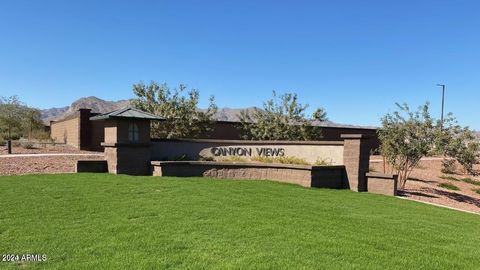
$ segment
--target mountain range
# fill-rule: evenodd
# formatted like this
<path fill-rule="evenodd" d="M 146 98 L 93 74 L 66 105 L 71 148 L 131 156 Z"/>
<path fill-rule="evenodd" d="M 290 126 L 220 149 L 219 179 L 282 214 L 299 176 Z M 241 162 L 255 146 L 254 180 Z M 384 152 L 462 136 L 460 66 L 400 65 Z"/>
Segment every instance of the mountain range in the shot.
<path fill-rule="evenodd" d="M 130 100 L 107 101 L 94 96 L 83 97 L 75 101 L 69 106 L 41 110 L 41 115 L 42 119 L 47 126 L 52 121 L 60 120 L 72 115 L 82 108 L 90 109 L 96 113 L 104 113 L 128 106 L 130 105 Z M 256 107 L 234 108 L 222 107 L 224 108 L 218 108 L 215 119 L 221 121 L 239 121 L 238 115 L 240 111 L 253 109 Z M 339 124 L 334 122 L 328 121 L 320 122 L 316 121 L 315 125 L 326 127 L 362 128 L 376 128 L 374 127 L 367 127 L 363 126 Z"/>
<path fill-rule="evenodd" d="M 99 113 L 105 113 L 131 105 L 129 100 L 111 101 L 107 101 L 94 96 L 88 97 L 83 97 L 75 101 L 69 106 L 62 107 L 58 108 L 53 108 L 41 110 L 41 116 L 43 121 L 47 124 L 51 121 L 60 120 L 69 116 L 70 116 L 76 112 L 81 108 L 91 109 L 93 113 L 94 112 Z M 251 109 L 249 108 L 218 108 L 215 119 L 222 121 L 238 121 L 238 115 L 242 109 Z"/>
<path fill-rule="evenodd" d="M 75 101 L 69 106 L 62 107 L 58 108 L 53 108 L 41 110 L 41 117 L 43 121 L 47 124 L 52 121 L 60 120 L 69 116 L 75 113 L 82 108 L 90 109 L 94 112 L 103 113 L 115 110 L 129 105 L 131 101 L 127 100 L 113 101 L 108 101 L 92 96 L 88 97 L 83 97 Z"/>

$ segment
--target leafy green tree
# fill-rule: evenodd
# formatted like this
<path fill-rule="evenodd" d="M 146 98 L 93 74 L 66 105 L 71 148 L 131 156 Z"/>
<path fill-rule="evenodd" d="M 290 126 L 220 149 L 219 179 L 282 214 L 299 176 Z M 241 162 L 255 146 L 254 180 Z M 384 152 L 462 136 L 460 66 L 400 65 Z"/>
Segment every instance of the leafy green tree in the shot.
<path fill-rule="evenodd" d="M 23 135 L 28 134 L 28 138 L 29 140 L 41 134 L 39 133 L 44 133 L 43 130 L 44 125 L 41 119 L 41 114 L 39 110 L 35 108 L 25 107 L 23 110 L 23 118 L 22 125 Z"/>
<path fill-rule="evenodd" d="M 291 93 L 286 93 L 279 96 L 273 90 L 273 97 L 265 102 L 262 109 L 255 108 L 250 110 L 244 110 L 240 112 L 239 116 L 242 126 L 245 138 L 250 138 L 256 140 L 314 140 L 321 137 L 321 132 L 320 127 L 312 126 L 311 120 L 306 117 L 305 113 L 309 105 L 304 105 L 299 103 L 297 94 Z M 327 114 L 318 115 L 324 117 Z"/>
<path fill-rule="evenodd" d="M 21 102 L 17 96 L 12 96 L 8 97 L 0 97 L 0 129 L 5 139 L 11 140 L 14 137 L 19 137 L 22 130 L 22 120 L 24 116 L 24 110 L 25 106 Z"/>
<path fill-rule="evenodd" d="M 133 85 L 133 91 L 136 97 L 132 102 L 133 106 L 139 109 L 165 118 L 165 121 L 160 122 L 156 121 L 152 122 L 152 136 L 158 138 L 194 138 L 201 134 L 204 134 L 212 130 L 214 126 L 214 116 L 217 112 L 217 108 L 213 96 L 209 98 L 209 104 L 206 110 L 198 110 L 199 96 L 199 91 L 194 89 L 187 91 L 185 85 L 181 84 L 176 88 L 172 90 L 165 84 L 158 84 L 152 81 L 148 86 L 141 82 Z"/>
<path fill-rule="evenodd" d="M 328 121 L 327 113 L 324 108 L 317 108 L 312 115 L 312 119 L 314 120 L 321 121 L 321 122 Z"/>
<path fill-rule="evenodd" d="M 443 127 L 438 133 L 436 146 L 438 146 L 437 151 L 444 155 L 446 158 L 450 158 L 457 161 L 461 165 L 463 166 L 465 172 L 474 175 L 477 173 L 474 169 L 474 165 L 480 163 L 480 144 L 475 134 L 467 127 L 461 127 L 453 116 L 449 114 L 446 121 L 443 125 Z M 444 161 L 444 165 L 449 163 Z"/>
<path fill-rule="evenodd" d="M 34 108 L 29 107 L 22 103 L 17 96 L 13 96 L 9 97 L 0 97 L 0 130 L 6 139 L 11 139 L 20 137 L 28 134 L 28 138 L 31 139 L 37 135 L 44 133 L 44 125 L 41 119 L 41 114 L 39 110 Z"/>
<path fill-rule="evenodd" d="M 429 114 L 429 105 L 428 103 L 418 108 L 415 112 L 411 111 L 407 104 L 396 104 L 399 109 L 392 114 L 388 114 L 382 118 L 382 127 L 378 131 L 378 135 L 381 142 L 380 152 L 389 164 L 393 166 L 399 176 L 399 188 L 404 189 L 407 180 L 412 171 L 418 164 L 422 158 L 432 153 L 437 127 L 435 121 Z"/>
<path fill-rule="evenodd" d="M 442 155 L 454 158 L 468 170 L 473 173 L 473 164 L 478 163 L 479 147 L 478 142 L 474 140 L 473 133 L 467 128 L 463 128 L 456 124 L 456 121 L 452 114 L 448 115 L 443 122 L 432 118 L 429 112 L 429 104 L 428 103 L 419 107 L 417 111 L 411 111 L 407 104 L 397 104 L 399 110 L 392 114 L 388 114 L 382 118 L 382 126 L 378 131 L 378 135 L 381 142 L 380 152 L 386 160 L 393 168 L 399 176 L 399 188 L 404 189 L 407 181 L 412 171 L 418 164 L 422 157 L 433 155 Z"/>

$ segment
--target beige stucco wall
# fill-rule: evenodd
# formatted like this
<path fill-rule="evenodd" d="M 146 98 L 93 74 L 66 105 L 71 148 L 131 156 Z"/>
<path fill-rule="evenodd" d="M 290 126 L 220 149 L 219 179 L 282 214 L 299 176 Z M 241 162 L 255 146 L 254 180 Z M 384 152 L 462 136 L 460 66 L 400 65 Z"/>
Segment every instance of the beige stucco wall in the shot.
<path fill-rule="evenodd" d="M 65 143 L 75 147 L 79 147 L 80 143 L 80 121 L 79 117 L 74 117 L 74 118 L 62 121 L 56 122 L 51 122 L 51 138 L 57 143 Z"/>
<path fill-rule="evenodd" d="M 275 157 L 280 155 L 273 155 L 262 149 L 274 149 L 278 152 L 283 152 L 283 156 L 301 158 L 312 164 L 319 160 L 324 160 L 333 165 L 343 165 L 343 142 L 298 142 L 276 141 L 251 141 L 233 140 L 229 141 L 225 140 L 154 140 L 152 147 L 152 160 L 172 160 L 184 155 L 196 160 L 201 157 L 210 157 L 219 160 L 232 156 L 237 156 L 247 160 L 258 155 Z M 219 153 L 219 148 L 224 149 L 228 149 L 226 155 L 215 156 L 213 152 Z M 229 148 L 238 149 L 242 149 L 234 153 L 228 153 Z M 217 148 L 217 150 L 212 151 L 212 148 Z M 251 153 L 251 155 L 241 153 Z"/>

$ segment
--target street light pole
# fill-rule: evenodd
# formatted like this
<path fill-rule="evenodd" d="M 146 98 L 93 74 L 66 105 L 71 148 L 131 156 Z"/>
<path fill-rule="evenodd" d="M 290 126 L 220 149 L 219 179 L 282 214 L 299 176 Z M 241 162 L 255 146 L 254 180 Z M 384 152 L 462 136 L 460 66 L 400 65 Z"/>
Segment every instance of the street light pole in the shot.
<path fill-rule="evenodd" d="M 443 127 L 444 117 L 444 99 L 445 89 L 445 85 L 443 84 L 438 84 L 436 85 L 442 87 L 442 99 L 441 116 L 441 121 Z"/>

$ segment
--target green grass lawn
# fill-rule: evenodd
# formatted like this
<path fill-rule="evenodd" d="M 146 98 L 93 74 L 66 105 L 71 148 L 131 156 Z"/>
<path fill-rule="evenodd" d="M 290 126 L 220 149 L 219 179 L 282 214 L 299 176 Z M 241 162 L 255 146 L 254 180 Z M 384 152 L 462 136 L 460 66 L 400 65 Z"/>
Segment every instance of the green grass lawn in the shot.
<path fill-rule="evenodd" d="M 158 269 L 175 268 L 198 269 L 480 269 L 480 216 L 384 196 L 340 190 L 316 189 L 265 181 L 237 181 L 202 179 L 116 176 L 103 174 L 65 174 L 0 177 L 0 254 L 47 254 L 47 262 L 18 264 L 0 262 L 0 269 Z"/>

